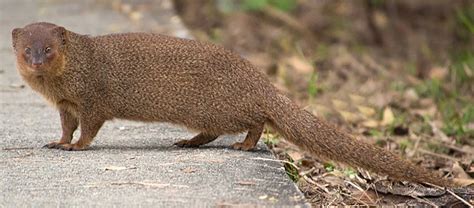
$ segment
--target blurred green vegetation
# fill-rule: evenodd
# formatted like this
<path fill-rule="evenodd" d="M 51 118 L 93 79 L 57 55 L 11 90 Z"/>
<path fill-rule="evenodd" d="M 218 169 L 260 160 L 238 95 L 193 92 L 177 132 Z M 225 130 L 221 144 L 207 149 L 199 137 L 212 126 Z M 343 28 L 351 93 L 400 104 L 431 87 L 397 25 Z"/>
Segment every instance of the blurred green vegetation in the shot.
<path fill-rule="evenodd" d="M 466 127 L 469 124 L 474 122 L 474 104 L 471 99 L 464 99 L 458 95 L 458 93 L 456 90 L 450 91 L 446 89 L 443 89 L 442 81 L 434 79 L 429 79 L 416 86 L 419 94 L 423 97 L 428 97 L 434 99 L 442 117 L 444 125 L 442 129 L 447 135 L 453 136 L 469 137 L 474 138 L 474 130 Z"/>
<path fill-rule="evenodd" d="M 474 111 L 474 4 L 467 0 L 449 2 L 412 0 L 389 1 L 383 0 L 338 1 L 263 0 L 196 0 L 194 11 L 185 21 L 190 25 L 196 25 L 196 30 L 204 30 L 210 40 L 231 48 L 235 47 L 250 56 L 254 53 L 267 54 L 271 57 L 267 66 L 277 66 L 276 69 L 265 69 L 271 72 L 294 97 L 304 104 L 316 102 L 322 97 L 332 93 L 351 79 L 365 80 L 356 74 L 350 63 L 337 68 L 333 65 L 340 60 L 340 52 L 334 48 L 343 46 L 343 52 L 351 54 L 348 61 L 358 61 L 365 56 L 371 57 L 376 63 L 385 67 L 384 63 L 395 61 L 398 65 L 394 67 L 387 67 L 389 80 L 385 91 L 395 91 L 401 94 L 410 89 L 415 89 L 418 97 L 432 99 L 438 112 L 435 116 L 423 118 L 416 122 L 426 123 L 442 121 L 442 132 L 461 140 L 474 138 L 473 118 Z M 409 108 L 396 113 L 395 120 L 391 125 L 376 129 L 371 129 L 368 134 L 378 137 L 382 135 L 393 135 L 398 127 L 414 119 L 410 117 Z M 277 67 L 287 58 L 296 55 L 313 66 L 313 70 L 302 70 L 301 74 L 293 73 L 294 68 Z M 343 83 L 328 83 L 327 73 L 338 70 L 347 72 L 337 72 L 343 77 L 338 81 Z M 432 76 L 433 69 L 441 69 L 442 75 Z M 371 79 L 388 79 L 375 73 Z M 182 6 L 191 5 L 186 1 L 182 1 Z M 407 76 L 417 81 L 407 81 Z M 429 128 L 429 125 L 422 125 L 422 129 Z M 355 64 L 367 68 L 360 62 Z M 273 143 L 273 139 L 268 139 L 267 143 Z"/>
<path fill-rule="evenodd" d="M 325 167 L 326 171 L 330 172 L 334 171 L 335 167 L 336 167 L 334 163 L 331 163 L 329 162 L 324 164 L 324 169 Z"/>
<path fill-rule="evenodd" d="M 262 10 L 266 7 L 273 7 L 285 12 L 289 12 L 293 10 L 297 7 L 297 1 L 295 0 L 245 0 L 241 1 L 229 0 L 217 0 L 216 4 L 220 10 L 227 13 L 239 10 L 250 11 L 257 11 Z"/>
<path fill-rule="evenodd" d="M 284 163 L 284 166 L 287 174 L 290 178 L 292 181 L 297 182 L 299 179 L 300 178 L 298 169 L 293 165 L 295 162 L 291 157 L 287 155 L 287 158 L 288 162 L 292 163 L 292 164 L 286 163 Z"/>
<path fill-rule="evenodd" d="M 392 1 L 382 0 L 336 1 L 310 0 L 174 0 L 180 2 L 183 20 L 196 31 L 197 37 L 223 45 L 242 54 L 269 75 L 275 85 L 299 104 L 323 117 L 348 129 L 370 136 L 368 140 L 383 148 L 393 148 L 408 157 L 418 156 L 421 149 L 456 158 L 464 157 L 464 153 L 457 153 L 448 147 L 455 141 L 460 145 L 474 145 L 474 5 L 471 0 L 447 1 L 403 0 Z M 300 179 L 299 171 L 310 167 L 319 170 L 304 174 L 319 175 L 323 172 L 331 172 L 330 176 L 356 177 L 358 173 L 355 169 L 340 168 L 330 161 L 324 161 L 324 170 L 303 159 L 295 162 L 285 150 L 289 146 L 284 142 L 279 142 L 279 136 L 267 131 L 262 138 L 266 144 L 275 148 L 277 155 L 289 162 L 284 164 L 287 175 L 295 182 Z M 442 164 L 442 160 L 425 157 L 425 164 L 435 163 L 445 171 L 453 167 L 451 163 Z M 372 109 L 371 113 L 360 111 L 361 106 Z M 340 100 L 342 107 L 337 109 L 334 99 Z M 356 95 L 361 98 L 357 102 L 351 95 Z M 324 177 L 318 177 L 318 183 L 324 182 Z M 353 121 L 347 118 L 353 116 Z"/>

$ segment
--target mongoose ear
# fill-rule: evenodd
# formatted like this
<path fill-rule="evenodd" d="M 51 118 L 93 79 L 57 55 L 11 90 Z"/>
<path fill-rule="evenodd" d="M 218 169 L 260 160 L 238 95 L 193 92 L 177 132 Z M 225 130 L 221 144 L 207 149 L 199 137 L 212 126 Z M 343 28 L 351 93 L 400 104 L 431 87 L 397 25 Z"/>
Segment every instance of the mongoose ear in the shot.
<path fill-rule="evenodd" d="M 64 27 L 58 26 L 54 28 L 53 27 L 53 32 L 56 36 L 56 37 L 60 38 L 62 44 L 65 45 L 67 42 L 67 31 Z"/>
<path fill-rule="evenodd" d="M 20 35 L 21 35 L 22 31 L 22 29 L 20 28 L 14 28 L 12 31 L 12 45 L 14 50 L 16 51 L 16 44 Z"/>

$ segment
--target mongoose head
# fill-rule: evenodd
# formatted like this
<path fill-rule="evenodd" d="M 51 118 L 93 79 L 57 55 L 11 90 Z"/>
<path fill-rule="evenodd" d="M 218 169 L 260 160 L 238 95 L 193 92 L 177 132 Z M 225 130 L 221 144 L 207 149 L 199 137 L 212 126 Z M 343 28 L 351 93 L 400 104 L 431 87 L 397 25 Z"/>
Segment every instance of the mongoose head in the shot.
<path fill-rule="evenodd" d="M 39 76 L 56 75 L 60 74 L 64 66 L 64 52 L 67 41 L 67 31 L 65 28 L 49 23 L 40 22 L 42 23 L 36 23 L 30 24 L 22 28 L 15 28 L 12 32 L 12 40 L 13 46 L 17 59 L 18 68 L 21 74 L 26 75 L 35 75 Z"/>

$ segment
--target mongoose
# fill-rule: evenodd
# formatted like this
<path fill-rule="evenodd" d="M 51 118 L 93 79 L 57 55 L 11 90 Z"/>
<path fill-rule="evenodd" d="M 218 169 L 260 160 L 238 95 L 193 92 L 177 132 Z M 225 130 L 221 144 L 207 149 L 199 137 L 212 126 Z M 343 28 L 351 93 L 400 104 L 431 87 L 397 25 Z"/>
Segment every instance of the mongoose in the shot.
<path fill-rule="evenodd" d="M 17 67 L 21 76 L 33 89 L 41 94 L 59 110 L 62 127 L 62 136 L 59 141 L 49 143 L 45 147 L 64 150 L 84 150 L 89 146 L 104 122 L 115 118 L 149 122 L 167 122 L 180 125 L 200 133 L 189 140 L 184 140 L 174 143 L 180 147 L 195 147 L 206 144 L 225 134 L 249 132 L 243 142 L 237 142 L 231 146 L 236 149 L 251 150 L 257 144 L 266 123 L 273 127 L 287 140 L 316 156 L 334 160 L 388 175 L 398 180 L 407 180 L 417 182 L 426 182 L 443 186 L 451 186 L 451 181 L 401 158 L 393 153 L 361 141 L 318 118 L 299 107 L 275 88 L 262 72 L 255 68 L 252 64 L 235 53 L 213 44 L 149 33 L 136 33 L 114 34 L 94 37 L 78 34 L 51 23 L 40 22 L 30 24 L 22 28 L 15 28 L 12 32 L 13 47 L 17 58 Z M 81 135 L 76 143 L 71 143 L 73 132 L 81 126 Z"/>

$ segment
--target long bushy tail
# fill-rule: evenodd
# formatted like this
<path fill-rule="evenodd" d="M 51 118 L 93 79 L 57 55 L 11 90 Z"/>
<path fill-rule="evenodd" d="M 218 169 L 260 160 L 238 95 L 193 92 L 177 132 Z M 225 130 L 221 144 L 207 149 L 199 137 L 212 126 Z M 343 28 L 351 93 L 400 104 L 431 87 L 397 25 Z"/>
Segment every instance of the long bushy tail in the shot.
<path fill-rule="evenodd" d="M 301 109 L 287 98 L 281 95 L 280 94 L 266 104 L 268 108 L 267 113 L 272 124 L 285 139 L 316 156 L 334 160 L 354 166 L 361 167 L 379 173 L 385 174 L 398 180 L 406 180 L 414 182 L 426 182 L 442 186 L 453 186 L 451 181 L 440 177 L 434 172 L 415 165 L 407 160 L 401 159 L 398 155 L 362 141 L 357 140 L 352 136 L 339 130 L 335 127 L 318 118 L 309 112 Z"/>

